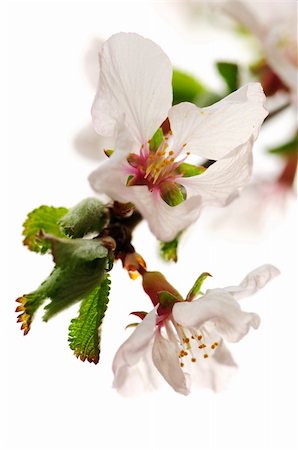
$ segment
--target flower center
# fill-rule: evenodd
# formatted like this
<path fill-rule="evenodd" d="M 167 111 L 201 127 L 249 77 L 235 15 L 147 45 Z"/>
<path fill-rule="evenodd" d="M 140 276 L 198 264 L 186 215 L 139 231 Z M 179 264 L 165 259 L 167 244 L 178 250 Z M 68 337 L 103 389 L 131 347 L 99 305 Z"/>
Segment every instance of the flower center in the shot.
<path fill-rule="evenodd" d="M 151 150 L 148 144 L 142 145 L 139 154 L 133 153 L 129 154 L 127 160 L 130 167 L 128 171 L 129 175 L 127 181 L 127 186 L 140 185 L 146 185 L 150 191 L 160 188 L 163 183 L 174 182 L 177 177 L 181 176 L 177 170 L 178 166 L 188 157 L 188 152 L 183 158 L 178 161 L 175 161 L 176 157 L 180 152 L 175 153 L 173 150 L 169 149 L 168 137 L 166 136 L 156 151 Z"/>
<path fill-rule="evenodd" d="M 204 330 L 199 330 L 184 328 L 179 324 L 172 320 L 165 323 L 166 331 L 170 340 L 175 342 L 177 346 L 177 351 L 181 367 L 185 367 L 186 362 L 196 363 L 198 359 L 206 359 L 215 351 L 219 344 L 220 340 L 212 340 Z"/>

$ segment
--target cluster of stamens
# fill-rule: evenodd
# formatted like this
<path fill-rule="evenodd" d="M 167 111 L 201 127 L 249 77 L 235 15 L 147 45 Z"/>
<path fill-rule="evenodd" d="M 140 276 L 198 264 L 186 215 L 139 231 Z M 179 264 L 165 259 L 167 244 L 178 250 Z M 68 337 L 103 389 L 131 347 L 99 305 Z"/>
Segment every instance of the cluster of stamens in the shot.
<path fill-rule="evenodd" d="M 207 359 L 211 351 L 212 353 L 220 343 L 216 341 L 209 345 L 206 344 L 203 334 L 194 333 L 189 337 L 186 336 L 184 331 L 182 327 L 178 324 L 177 331 L 180 339 L 179 343 L 181 347 L 178 354 L 180 362 L 180 366 L 184 368 L 183 358 L 189 356 L 192 363 L 196 362 L 198 357 L 202 356 L 202 358 Z"/>
<path fill-rule="evenodd" d="M 175 161 L 176 157 L 180 152 L 174 152 L 173 150 L 169 150 L 168 136 L 166 136 L 157 150 L 153 151 L 149 149 L 149 145 L 142 145 L 140 151 L 139 155 L 135 154 L 130 154 L 128 158 L 128 162 L 133 169 L 131 172 L 132 177 L 130 185 L 135 185 L 134 179 L 137 184 L 142 184 L 147 185 L 149 190 L 152 190 L 163 182 L 170 181 L 175 181 L 175 179 L 179 174 L 175 171 L 181 163 L 186 159 L 189 154 L 188 153 L 178 161 Z"/>

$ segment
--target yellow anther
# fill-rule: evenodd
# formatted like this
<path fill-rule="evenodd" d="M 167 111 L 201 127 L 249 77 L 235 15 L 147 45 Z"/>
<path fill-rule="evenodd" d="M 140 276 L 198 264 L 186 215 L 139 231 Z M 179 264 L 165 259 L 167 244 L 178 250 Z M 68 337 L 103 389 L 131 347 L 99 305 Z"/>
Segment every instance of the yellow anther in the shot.
<path fill-rule="evenodd" d="M 189 338 L 183 338 L 183 342 L 187 344 L 190 342 Z"/>
<path fill-rule="evenodd" d="M 204 344 L 202 344 L 197 348 L 201 349 L 206 348 L 206 345 Z"/>
<path fill-rule="evenodd" d="M 213 344 L 211 345 L 211 349 L 215 349 L 216 346 Z"/>
<path fill-rule="evenodd" d="M 208 354 L 206 353 L 203 355 L 205 359 L 208 358 Z"/>
<path fill-rule="evenodd" d="M 191 358 L 191 362 L 195 363 L 196 362 L 196 358 Z"/>
<path fill-rule="evenodd" d="M 196 338 L 199 340 L 200 340 L 204 337 L 201 335 L 200 335 Z"/>
<path fill-rule="evenodd" d="M 219 345 L 218 342 L 214 342 L 214 344 L 213 344 L 215 347 Z"/>
<path fill-rule="evenodd" d="M 180 365 L 182 367 L 184 367 L 184 363 L 181 362 Z"/>
<path fill-rule="evenodd" d="M 172 151 L 169 151 L 169 155 L 172 156 L 170 155 L 174 155 L 174 151 L 170 150 Z"/>

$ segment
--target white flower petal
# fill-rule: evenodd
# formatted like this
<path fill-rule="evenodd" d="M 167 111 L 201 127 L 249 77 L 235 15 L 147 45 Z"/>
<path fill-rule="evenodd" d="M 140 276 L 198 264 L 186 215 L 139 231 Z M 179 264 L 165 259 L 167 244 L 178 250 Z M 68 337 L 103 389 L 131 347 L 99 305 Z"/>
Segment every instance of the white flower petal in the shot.
<path fill-rule="evenodd" d="M 249 83 L 210 107 L 204 108 L 199 108 L 190 103 L 181 103 L 171 108 L 169 112 L 169 118 L 174 140 L 174 150 L 178 151 L 186 143 L 185 149 L 208 159 L 218 160 L 234 149 L 238 146 L 247 142 L 251 136 L 257 138 L 261 124 L 268 113 L 264 108 L 265 96 L 262 88 L 259 83 Z"/>
<path fill-rule="evenodd" d="M 206 359 L 198 358 L 192 369 L 192 385 L 195 386 L 212 389 L 217 392 L 223 390 L 236 370 L 237 366 L 230 352 L 222 341 L 211 356 Z"/>
<path fill-rule="evenodd" d="M 185 186 L 188 196 L 200 196 L 202 205 L 225 206 L 231 202 L 234 198 L 238 196 L 239 190 L 247 184 L 250 179 L 252 170 L 252 153 L 253 137 L 246 143 L 241 145 L 226 156 L 213 164 L 203 173 L 197 176 L 176 180 Z"/>
<path fill-rule="evenodd" d="M 201 210 L 201 200 L 199 196 L 194 196 L 178 205 L 173 207 L 168 205 L 160 196 L 159 192 L 150 192 L 146 186 L 134 186 L 127 188 L 132 190 L 130 201 L 134 203 L 144 218 L 148 223 L 150 229 L 157 238 L 162 241 L 170 241 L 174 239 L 178 233 L 187 227 L 199 217 Z"/>
<path fill-rule="evenodd" d="M 105 194 L 112 198 L 113 200 L 125 203 L 130 201 L 128 188 L 126 186 L 126 182 L 128 175 L 126 170 L 127 162 L 125 154 L 116 151 L 107 161 L 103 163 L 94 171 L 89 175 L 88 179 L 91 186 L 94 191 L 101 194 Z"/>
<path fill-rule="evenodd" d="M 269 281 L 275 277 L 280 274 L 279 270 L 275 267 L 271 265 L 267 264 L 262 266 L 261 266 L 248 274 L 242 281 L 239 286 L 232 286 L 224 288 L 227 291 L 232 295 L 235 300 L 239 300 L 245 297 L 252 295 L 260 289 L 264 287 Z"/>
<path fill-rule="evenodd" d="M 180 324 L 187 327 L 199 328 L 207 322 L 209 326 L 213 326 L 215 331 L 223 338 L 231 342 L 237 342 L 246 335 L 251 327 L 258 328 L 260 321 L 259 317 L 254 313 L 243 312 L 230 294 L 223 289 L 213 289 L 207 291 L 205 295 L 199 299 L 192 302 L 180 302 L 175 304 L 173 308 L 173 315 L 175 320 Z"/>
<path fill-rule="evenodd" d="M 133 366 L 123 365 L 119 366 L 113 382 L 113 387 L 122 395 L 128 397 L 136 396 L 144 393 L 145 392 L 152 391 L 158 388 L 161 378 L 159 373 L 152 363 L 152 342 L 144 351 L 137 364 Z"/>
<path fill-rule="evenodd" d="M 173 342 L 166 339 L 157 331 L 153 345 L 152 354 L 153 362 L 160 373 L 164 378 L 176 392 L 186 395 L 188 395 L 190 391 L 187 385 L 187 380 L 181 368 L 177 351 L 177 346 Z"/>
<path fill-rule="evenodd" d="M 113 363 L 113 370 L 115 377 L 115 384 L 118 385 L 123 379 L 123 373 L 128 373 L 127 368 L 136 365 L 148 347 L 154 335 L 156 326 L 156 311 L 155 309 L 148 313 L 144 319 L 136 328 L 129 338 L 121 345 L 116 354 Z"/>
<path fill-rule="evenodd" d="M 98 91 L 92 107 L 92 116 L 95 129 L 101 135 L 114 135 L 116 126 L 124 122 L 127 131 L 138 144 L 146 142 L 151 137 L 167 116 L 172 100 L 172 89 L 171 85 L 172 67 L 169 59 L 157 44 L 134 33 L 117 33 L 103 44 L 100 56 L 100 75 Z"/>

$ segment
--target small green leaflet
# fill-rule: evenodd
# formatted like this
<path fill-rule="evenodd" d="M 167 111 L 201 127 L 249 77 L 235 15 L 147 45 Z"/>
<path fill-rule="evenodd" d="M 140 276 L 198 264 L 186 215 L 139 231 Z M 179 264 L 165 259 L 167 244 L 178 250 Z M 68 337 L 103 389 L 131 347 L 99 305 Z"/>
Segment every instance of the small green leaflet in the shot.
<path fill-rule="evenodd" d="M 100 286 L 96 287 L 87 297 L 83 299 L 80 308 L 78 317 L 71 320 L 71 323 L 69 327 L 69 346 L 74 352 L 75 356 L 80 358 L 83 361 L 87 360 L 96 364 L 99 362 L 100 349 L 101 327 L 109 299 L 110 283 L 109 276 L 107 275 L 102 282 Z"/>
<path fill-rule="evenodd" d="M 239 69 L 237 64 L 229 62 L 216 62 L 216 67 L 219 73 L 225 82 L 227 87 L 227 90 L 228 94 L 233 92 L 237 90 L 239 86 Z"/>
<path fill-rule="evenodd" d="M 191 301 L 197 297 L 198 295 L 202 294 L 201 289 L 203 283 L 207 277 L 211 277 L 212 276 L 210 273 L 204 272 L 199 276 L 191 289 L 187 295 L 186 300 L 187 301 Z"/>
<path fill-rule="evenodd" d="M 102 202 L 95 198 L 89 198 L 85 199 L 69 210 L 69 212 L 60 219 L 59 223 L 65 234 L 73 238 L 80 238 L 91 232 L 95 232 L 100 233 L 107 223 L 108 219 L 108 210 Z"/>
<path fill-rule="evenodd" d="M 48 252 L 51 248 L 50 242 L 40 236 L 40 232 L 43 231 L 57 237 L 66 237 L 59 225 L 60 220 L 68 211 L 68 209 L 63 207 L 55 207 L 43 205 L 29 213 L 27 218 L 23 225 L 23 234 L 24 238 L 23 242 L 29 249 L 29 250 L 43 254 Z"/>
<path fill-rule="evenodd" d="M 179 233 L 175 239 L 169 242 L 160 242 L 160 256 L 166 261 L 172 261 L 177 262 L 178 258 L 177 254 L 178 248 L 179 239 L 181 235 L 181 233 Z"/>

